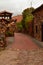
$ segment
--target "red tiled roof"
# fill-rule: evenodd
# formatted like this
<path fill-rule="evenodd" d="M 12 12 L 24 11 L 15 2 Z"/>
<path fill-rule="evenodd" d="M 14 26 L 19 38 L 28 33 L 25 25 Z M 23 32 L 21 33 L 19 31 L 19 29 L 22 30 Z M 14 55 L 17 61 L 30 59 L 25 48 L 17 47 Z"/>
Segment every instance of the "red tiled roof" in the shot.
<path fill-rule="evenodd" d="M 23 17 L 22 15 L 17 15 L 19 16 L 13 16 L 12 18 L 13 20 L 17 19 L 17 22 L 22 22 L 20 21 L 24 18 Z"/>

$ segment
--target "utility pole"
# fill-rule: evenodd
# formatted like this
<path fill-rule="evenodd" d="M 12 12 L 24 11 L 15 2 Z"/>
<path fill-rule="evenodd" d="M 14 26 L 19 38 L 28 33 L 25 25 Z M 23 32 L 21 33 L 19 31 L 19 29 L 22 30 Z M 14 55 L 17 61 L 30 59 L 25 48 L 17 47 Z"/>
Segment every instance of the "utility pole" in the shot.
<path fill-rule="evenodd" d="M 31 2 L 31 8 L 32 6 L 32 0 Z"/>

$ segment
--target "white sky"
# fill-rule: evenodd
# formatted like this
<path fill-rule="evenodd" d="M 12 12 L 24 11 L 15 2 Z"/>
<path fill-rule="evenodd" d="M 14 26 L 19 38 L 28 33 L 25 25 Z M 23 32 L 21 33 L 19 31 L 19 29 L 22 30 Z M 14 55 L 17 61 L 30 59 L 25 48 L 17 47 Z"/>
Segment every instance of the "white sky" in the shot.
<path fill-rule="evenodd" d="M 11 12 L 15 14 L 13 15 L 17 15 L 21 14 L 22 11 L 26 8 L 31 7 L 31 3 L 32 1 L 32 6 L 35 8 L 39 7 L 42 3 L 43 5 L 43 0 L 0 0 L 0 11 L 7 10 L 7 11 L 11 11 Z"/>

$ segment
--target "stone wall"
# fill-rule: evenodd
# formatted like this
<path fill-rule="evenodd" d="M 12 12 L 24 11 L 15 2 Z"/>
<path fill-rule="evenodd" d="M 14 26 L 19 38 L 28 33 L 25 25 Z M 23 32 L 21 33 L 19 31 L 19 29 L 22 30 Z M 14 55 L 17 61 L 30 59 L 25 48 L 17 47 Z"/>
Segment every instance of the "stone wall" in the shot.
<path fill-rule="evenodd" d="M 37 40 L 42 41 L 42 32 L 41 25 L 43 22 L 43 9 L 41 9 L 37 11 L 34 13 L 34 36 Z M 37 34 L 36 31 L 36 25 L 37 27 Z"/>

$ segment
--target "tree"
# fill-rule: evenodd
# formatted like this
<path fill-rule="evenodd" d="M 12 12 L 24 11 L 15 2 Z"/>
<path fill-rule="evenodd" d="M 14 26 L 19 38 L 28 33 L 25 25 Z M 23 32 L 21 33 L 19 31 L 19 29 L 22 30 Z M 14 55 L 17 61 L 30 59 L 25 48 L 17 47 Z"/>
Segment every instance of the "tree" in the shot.
<path fill-rule="evenodd" d="M 24 18 L 28 15 L 32 14 L 32 11 L 34 11 L 34 8 L 32 7 L 30 8 L 25 9 L 22 13 L 23 14 L 23 18 Z"/>
<path fill-rule="evenodd" d="M 19 23 L 16 23 L 18 31 L 21 32 L 22 32 L 23 27 L 21 23 L 22 22 L 17 22 Z"/>
<path fill-rule="evenodd" d="M 30 7 L 32 8 L 28 8 L 26 9 L 22 12 L 23 16 L 22 24 L 24 29 L 27 30 L 29 26 L 29 22 L 33 20 L 33 16 L 32 13 L 34 10 L 34 8 Z"/>

